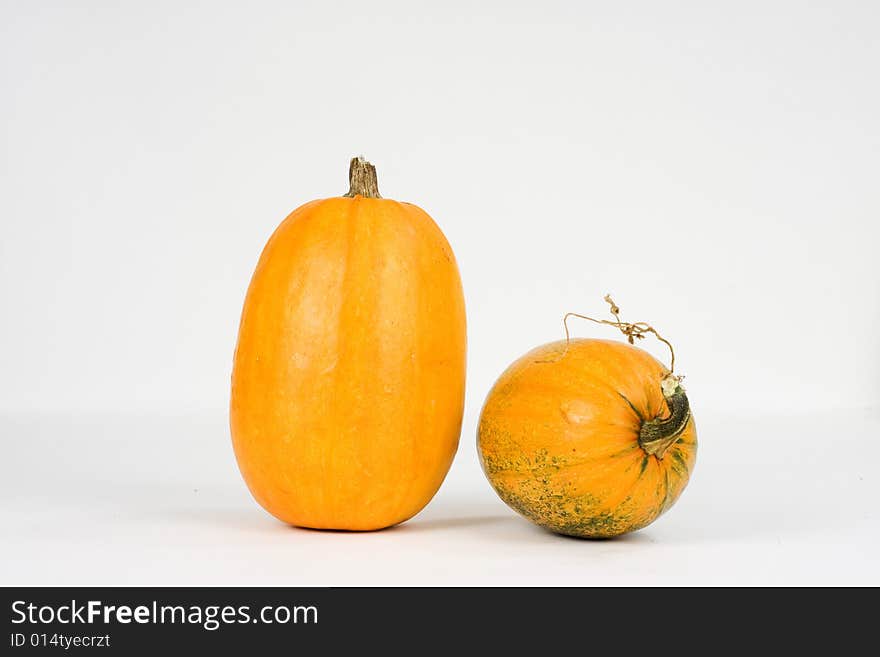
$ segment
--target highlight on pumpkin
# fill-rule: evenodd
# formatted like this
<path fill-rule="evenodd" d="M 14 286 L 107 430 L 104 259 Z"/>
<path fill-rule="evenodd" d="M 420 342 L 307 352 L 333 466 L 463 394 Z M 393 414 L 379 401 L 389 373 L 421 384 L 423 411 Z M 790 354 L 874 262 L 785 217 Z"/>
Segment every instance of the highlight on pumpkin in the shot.
<path fill-rule="evenodd" d="M 478 427 L 478 448 L 483 471 L 500 498 L 521 515 L 552 532 L 587 538 L 608 538 L 644 528 L 672 506 L 686 486 L 696 461 L 697 437 L 689 402 L 681 382 L 683 377 L 674 374 L 675 354 L 671 344 L 646 322 L 622 322 L 618 305 L 606 294 L 614 320 L 598 319 L 570 312 L 564 316 L 565 340 L 539 346 L 511 364 L 495 383 L 484 404 Z M 572 316 L 619 329 L 627 341 L 572 338 L 567 325 Z M 672 358 L 669 368 L 633 344 L 651 333 L 668 347 Z"/>
<path fill-rule="evenodd" d="M 466 331 L 465 308 L 459 272 L 451 248 L 437 224 L 418 206 L 381 198 L 375 166 L 360 157 L 349 162 L 349 189 L 343 196 L 306 203 L 283 220 L 264 248 L 245 297 L 233 367 L 230 408 L 232 442 L 241 474 L 257 502 L 283 522 L 312 529 L 375 530 L 403 522 L 420 511 L 436 493 L 450 466 L 459 441 L 464 401 Z"/>

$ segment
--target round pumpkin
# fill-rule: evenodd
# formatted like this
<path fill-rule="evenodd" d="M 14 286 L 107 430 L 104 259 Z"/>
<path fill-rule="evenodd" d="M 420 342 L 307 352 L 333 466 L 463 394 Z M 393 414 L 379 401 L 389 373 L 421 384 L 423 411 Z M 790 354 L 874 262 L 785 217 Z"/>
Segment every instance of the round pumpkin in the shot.
<path fill-rule="evenodd" d="M 478 444 L 483 471 L 502 500 L 526 518 L 552 531 L 577 537 L 608 538 L 645 527 L 673 505 L 686 485 L 695 462 L 697 444 L 695 426 L 681 381 L 647 352 L 619 341 L 576 339 L 543 345 L 514 362 L 495 383 L 482 410 L 478 432 Z"/>
<path fill-rule="evenodd" d="M 459 274 L 453 252 L 437 224 L 418 206 L 380 198 L 373 166 L 357 157 L 350 166 L 350 191 L 345 196 L 310 202 L 294 211 L 278 227 L 263 250 L 246 295 L 233 364 L 230 415 L 232 439 L 239 468 L 254 498 L 273 515 L 291 525 L 319 529 L 374 530 L 400 523 L 422 510 L 439 488 L 456 452 L 461 427 L 465 380 L 465 308 Z"/>

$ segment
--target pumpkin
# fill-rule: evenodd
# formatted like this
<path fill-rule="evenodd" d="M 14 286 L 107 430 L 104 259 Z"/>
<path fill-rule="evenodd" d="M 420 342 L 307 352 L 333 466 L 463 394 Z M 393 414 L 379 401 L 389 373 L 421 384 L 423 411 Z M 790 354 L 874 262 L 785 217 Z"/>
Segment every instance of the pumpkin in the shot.
<path fill-rule="evenodd" d="M 465 309 L 459 273 L 452 250 L 436 223 L 418 206 L 380 198 L 374 166 L 357 157 L 350 165 L 350 191 L 342 197 L 313 201 L 298 208 L 283 221 L 266 244 L 246 294 L 234 358 L 231 387 L 230 418 L 233 448 L 242 475 L 256 501 L 283 522 L 310 529 L 375 530 L 400 523 L 420 511 L 438 490 L 456 453 L 462 420 L 465 379 Z"/>
<path fill-rule="evenodd" d="M 478 445 L 483 471 L 503 502 L 536 524 L 559 534 L 591 538 L 609 538 L 645 527 L 673 505 L 685 487 L 695 463 L 697 444 L 695 427 L 681 379 L 645 351 L 624 342 L 595 339 L 568 339 L 536 348 L 517 360 L 500 376 L 486 399 L 479 422 Z"/>

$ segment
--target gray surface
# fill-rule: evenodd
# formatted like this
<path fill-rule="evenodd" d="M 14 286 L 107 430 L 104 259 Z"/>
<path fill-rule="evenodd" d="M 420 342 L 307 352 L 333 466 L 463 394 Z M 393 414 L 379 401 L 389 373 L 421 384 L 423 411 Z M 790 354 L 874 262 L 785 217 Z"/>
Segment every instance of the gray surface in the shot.
<path fill-rule="evenodd" d="M 857 411 L 844 414 L 782 417 L 697 416 L 702 443 L 693 480 L 677 504 L 655 524 L 624 539 L 594 542 L 555 536 L 530 525 L 499 502 L 477 467 L 474 446 L 467 432 L 446 484 L 424 512 L 398 528 L 366 534 L 298 530 L 277 522 L 253 502 L 236 470 L 223 414 L 181 417 L 157 416 L 7 417 L 0 422 L 6 453 L 2 462 L 0 522 L 4 533 L 0 579 L 1 584 L 405 585 L 771 584 L 880 584 L 880 520 L 877 509 L 880 481 L 870 456 L 880 430 L 880 416 Z M 468 418 L 468 433 L 476 421 Z"/>

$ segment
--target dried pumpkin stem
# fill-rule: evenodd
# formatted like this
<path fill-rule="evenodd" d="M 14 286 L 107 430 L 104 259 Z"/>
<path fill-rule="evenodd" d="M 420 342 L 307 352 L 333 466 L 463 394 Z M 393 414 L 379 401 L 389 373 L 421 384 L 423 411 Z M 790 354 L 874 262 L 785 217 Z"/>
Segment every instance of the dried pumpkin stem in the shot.
<path fill-rule="evenodd" d="M 361 196 L 365 198 L 381 198 L 378 188 L 377 176 L 375 166 L 368 162 L 362 157 L 358 156 L 351 159 L 349 173 L 350 190 L 343 196 L 351 198 L 357 196 Z"/>
<path fill-rule="evenodd" d="M 648 455 L 655 455 L 658 459 L 662 459 L 666 451 L 676 442 L 687 427 L 691 416 L 688 398 L 680 383 L 680 378 L 669 373 L 661 385 L 666 403 L 670 412 L 666 418 L 656 418 L 644 421 L 641 426 L 638 440 L 641 447 Z"/>

